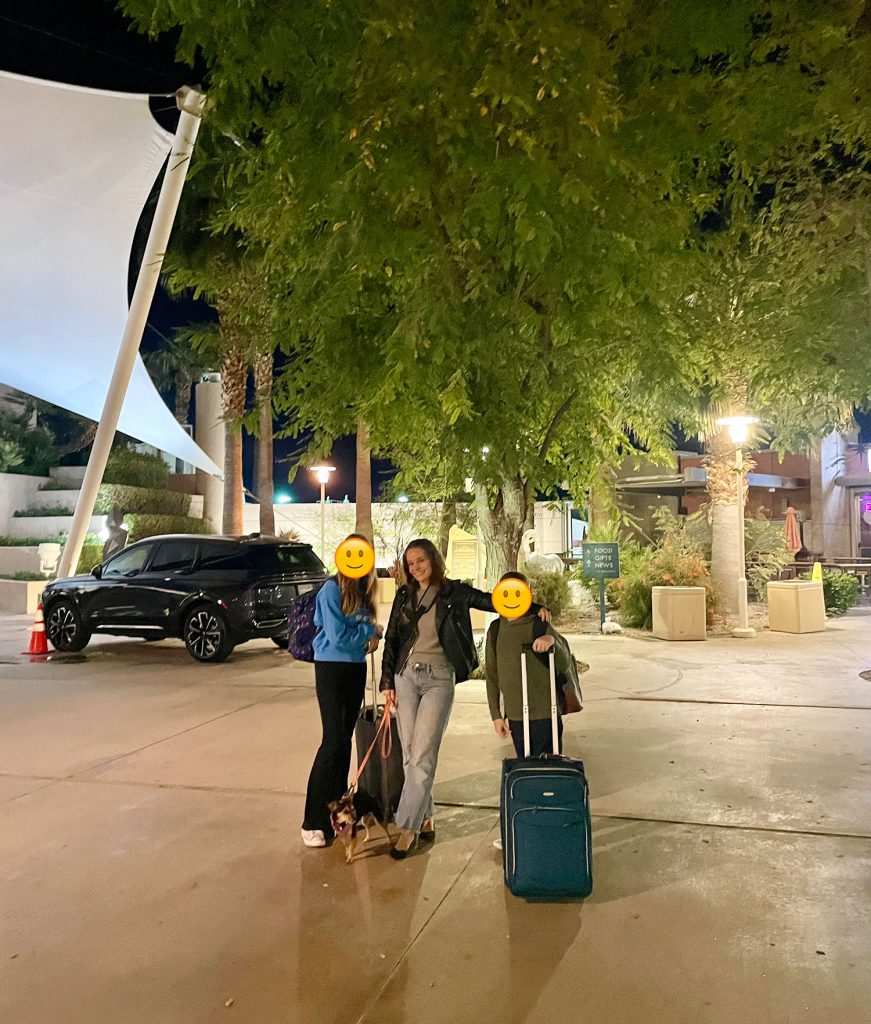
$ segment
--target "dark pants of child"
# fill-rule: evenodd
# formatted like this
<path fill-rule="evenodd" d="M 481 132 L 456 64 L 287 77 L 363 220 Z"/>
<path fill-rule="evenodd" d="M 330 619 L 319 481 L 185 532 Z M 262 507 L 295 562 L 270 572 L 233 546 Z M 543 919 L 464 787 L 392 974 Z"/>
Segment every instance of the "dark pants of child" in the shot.
<path fill-rule="evenodd" d="M 554 754 L 552 743 L 552 727 L 551 718 L 546 719 L 531 719 L 529 723 L 530 727 L 530 756 L 535 757 L 545 754 Z M 508 722 L 517 757 L 524 757 L 523 720 L 509 720 Z M 558 734 L 561 750 L 562 746 L 563 725 L 562 716 L 558 715 Z"/>
<path fill-rule="evenodd" d="M 366 663 L 331 662 L 315 661 L 315 682 L 323 733 L 322 741 L 315 758 L 308 783 L 303 829 L 323 830 L 327 839 L 333 837 L 328 803 L 341 797 L 347 789 L 353 734 L 363 697 L 366 679 Z"/>

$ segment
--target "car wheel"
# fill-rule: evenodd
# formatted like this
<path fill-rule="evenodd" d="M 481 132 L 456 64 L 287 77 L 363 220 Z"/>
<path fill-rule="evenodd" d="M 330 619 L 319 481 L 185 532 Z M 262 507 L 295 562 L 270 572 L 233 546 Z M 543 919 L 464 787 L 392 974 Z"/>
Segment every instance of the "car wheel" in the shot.
<path fill-rule="evenodd" d="M 288 650 L 289 640 L 289 636 L 286 634 L 276 636 L 272 636 L 271 639 L 276 646 L 284 650 Z"/>
<path fill-rule="evenodd" d="M 71 602 L 64 599 L 53 604 L 49 609 L 46 621 L 46 631 L 47 639 L 58 652 L 76 652 L 82 650 L 88 643 L 90 639 L 90 634 L 85 628 L 80 614 L 76 606 Z"/>
<path fill-rule="evenodd" d="M 234 645 L 225 615 L 214 605 L 201 605 L 190 612 L 185 621 L 183 637 L 189 654 L 196 660 L 206 663 L 214 663 L 223 662 L 232 652 Z"/>

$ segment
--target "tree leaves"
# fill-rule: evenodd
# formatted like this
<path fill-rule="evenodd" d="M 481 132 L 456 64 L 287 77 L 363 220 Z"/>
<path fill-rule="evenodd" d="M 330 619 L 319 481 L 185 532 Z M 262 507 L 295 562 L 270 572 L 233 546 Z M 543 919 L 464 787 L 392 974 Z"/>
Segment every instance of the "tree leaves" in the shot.
<path fill-rule="evenodd" d="M 375 452 L 457 478 L 468 474 L 492 489 L 514 480 L 542 491 L 566 479 L 579 491 L 638 441 L 662 452 L 670 420 L 696 425 L 700 398 L 727 401 L 735 386 L 770 419 L 781 442 L 839 422 L 844 402 L 868 395 L 866 292 L 870 34 L 857 28 L 862 9 L 854 0 L 807 0 L 797 12 L 792 0 L 674 3 L 646 0 L 591 4 L 449 0 L 421 11 L 386 0 L 320 5 L 238 3 L 205 9 L 196 0 L 123 0 L 121 7 L 153 31 L 182 25 L 180 55 L 200 46 L 210 68 L 209 93 L 216 101 L 197 160 L 207 162 L 219 201 L 208 219 L 212 235 L 250 248 L 268 288 L 269 324 L 289 358 L 279 388 L 279 408 L 313 428 L 319 445 L 365 418 Z M 219 267 L 210 257 L 184 280 L 214 296 Z"/>

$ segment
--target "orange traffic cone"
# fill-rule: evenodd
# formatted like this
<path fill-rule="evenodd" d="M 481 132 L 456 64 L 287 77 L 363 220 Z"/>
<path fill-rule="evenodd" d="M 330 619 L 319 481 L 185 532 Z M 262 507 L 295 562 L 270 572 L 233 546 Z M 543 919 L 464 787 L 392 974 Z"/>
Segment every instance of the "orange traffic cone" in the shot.
<path fill-rule="evenodd" d="M 35 619 L 32 629 L 29 650 L 27 653 L 32 656 L 45 656 L 49 654 L 47 643 L 42 601 L 40 601 L 37 608 Z"/>

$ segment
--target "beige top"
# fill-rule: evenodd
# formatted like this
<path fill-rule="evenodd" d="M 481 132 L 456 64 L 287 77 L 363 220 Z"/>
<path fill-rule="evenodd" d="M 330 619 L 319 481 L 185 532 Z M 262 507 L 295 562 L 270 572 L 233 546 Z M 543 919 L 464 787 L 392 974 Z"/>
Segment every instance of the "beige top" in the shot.
<path fill-rule="evenodd" d="M 426 612 L 422 615 L 418 623 L 418 636 L 408 660 L 410 665 L 418 662 L 436 665 L 448 665 L 449 662 L 440 642 L 437 631 L 435 601 L 433 601 Z"/>

